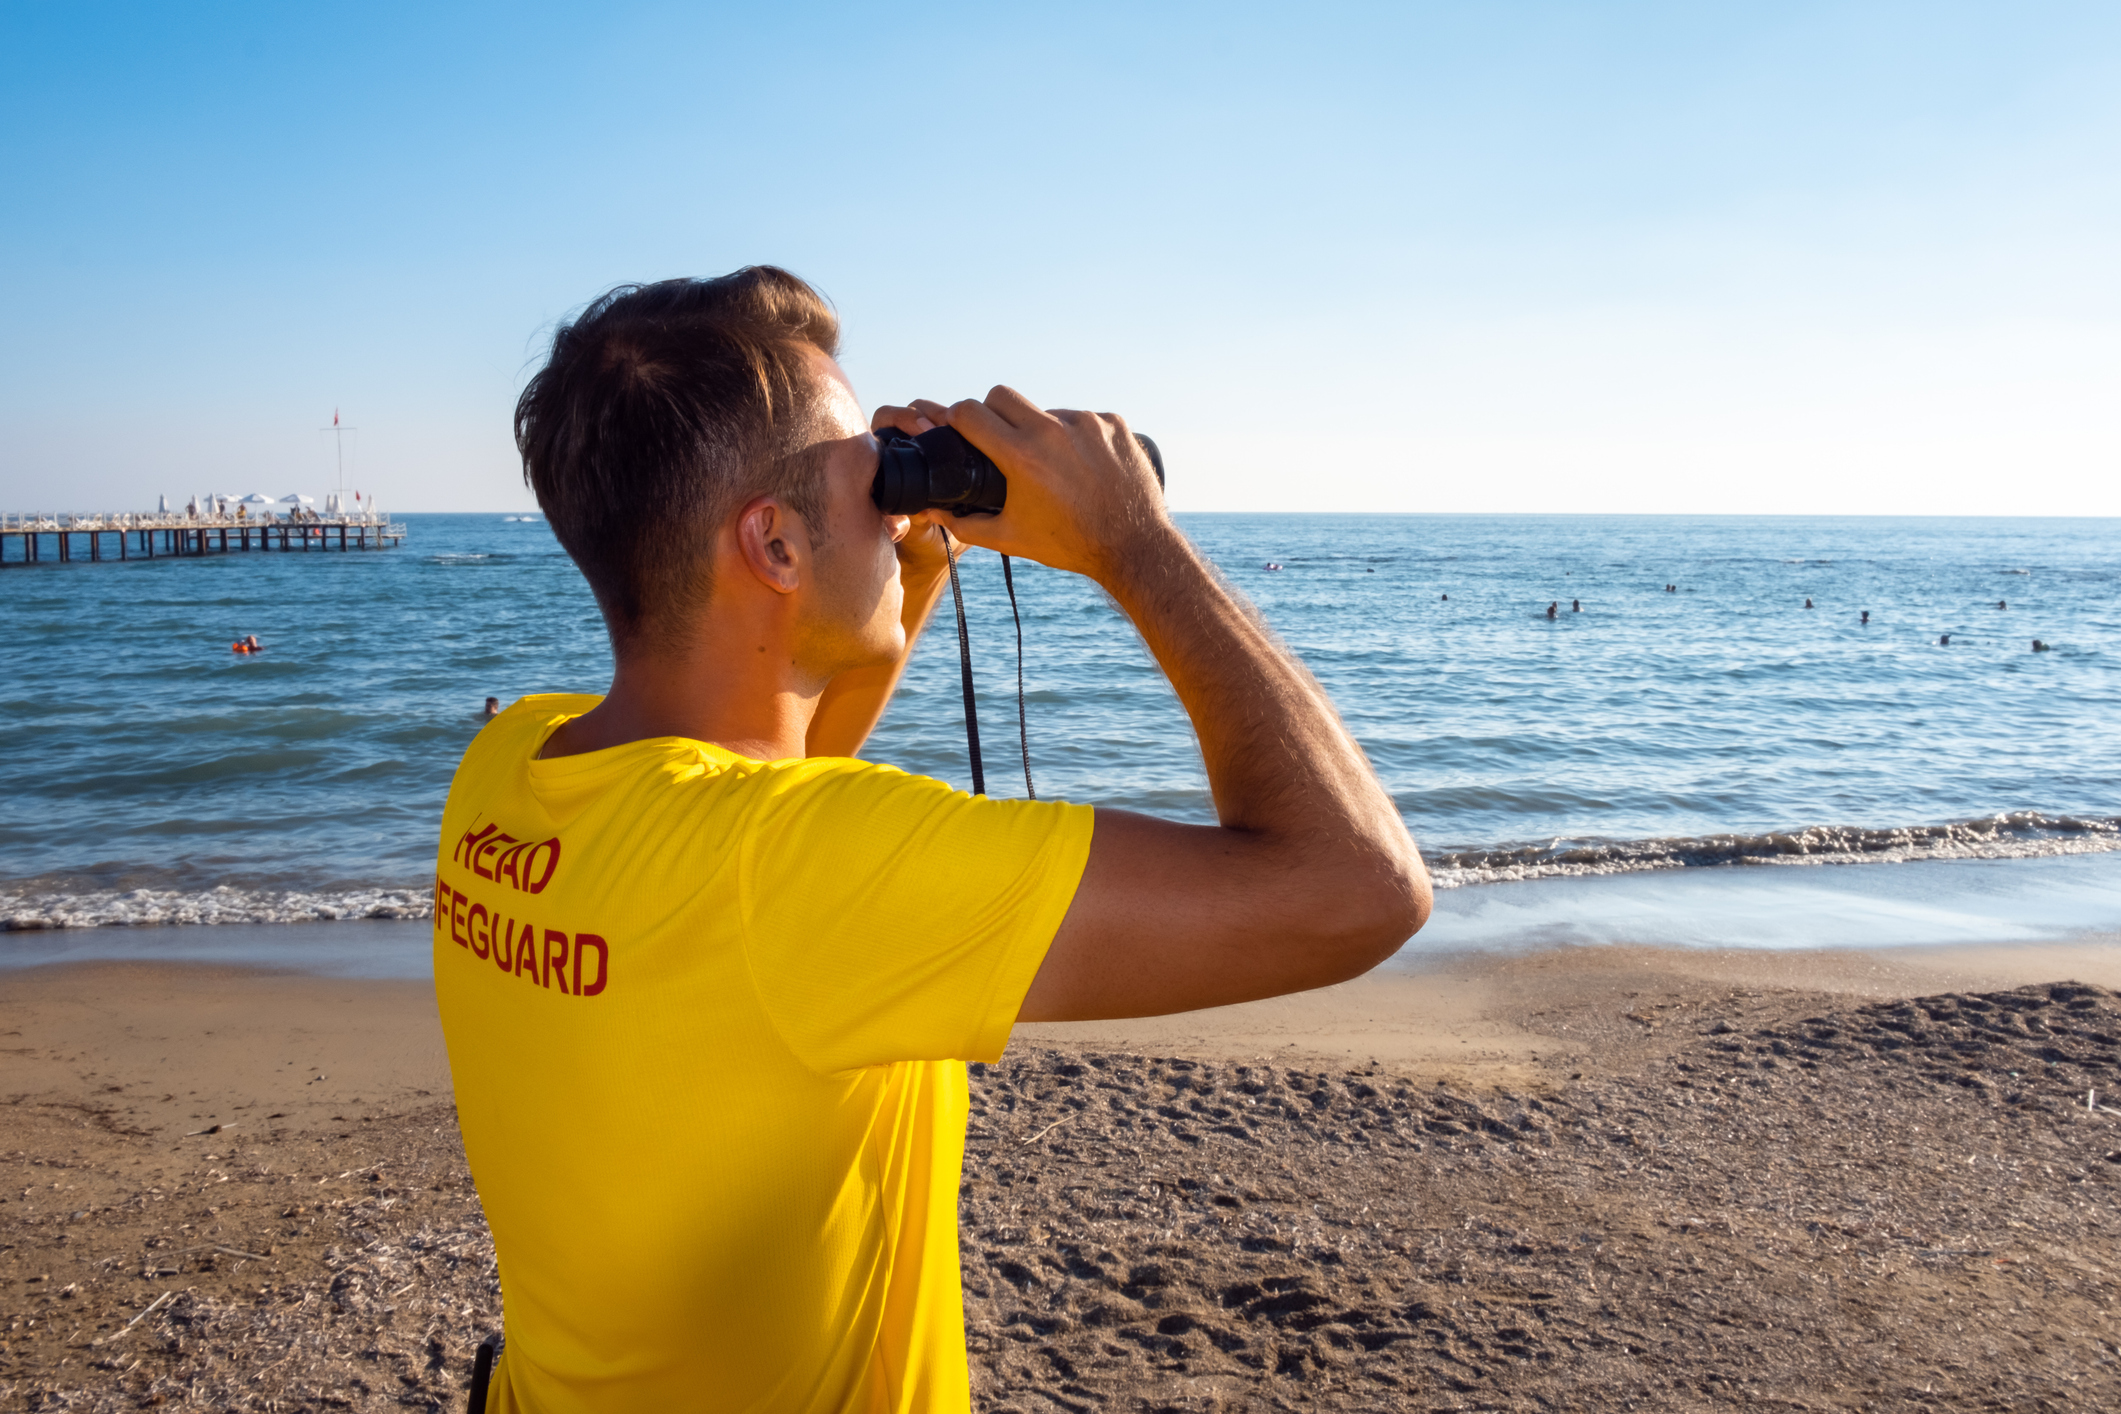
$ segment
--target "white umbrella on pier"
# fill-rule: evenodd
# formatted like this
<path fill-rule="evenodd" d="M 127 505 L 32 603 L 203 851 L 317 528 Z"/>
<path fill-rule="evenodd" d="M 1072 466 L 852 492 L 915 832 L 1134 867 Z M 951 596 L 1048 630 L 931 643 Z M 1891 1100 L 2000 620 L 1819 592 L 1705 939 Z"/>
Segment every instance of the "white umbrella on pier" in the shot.
<path fill-rule="evenodd" d="M 274 504 L 273 498 L 267 497 L 260 493 L 255 492 L 239 499 L 238 504 L 259 505 L 265 505 Z"/>
<path fill-rule="evenodd" d="M 291 493 L 280 499 L 284 502 L 303 505 L 315 505 L 315 498 L 297 493 Z"/>

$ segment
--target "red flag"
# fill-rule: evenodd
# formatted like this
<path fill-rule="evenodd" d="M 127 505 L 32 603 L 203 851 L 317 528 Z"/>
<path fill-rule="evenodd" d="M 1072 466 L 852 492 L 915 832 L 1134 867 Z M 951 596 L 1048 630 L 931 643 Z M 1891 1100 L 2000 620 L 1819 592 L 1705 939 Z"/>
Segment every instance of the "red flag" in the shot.
<path fill-rule="evenodd" d="M 335 408 L 334 413 L 334 427 L 338 426 L 340 421 L 339 410 Z"/>

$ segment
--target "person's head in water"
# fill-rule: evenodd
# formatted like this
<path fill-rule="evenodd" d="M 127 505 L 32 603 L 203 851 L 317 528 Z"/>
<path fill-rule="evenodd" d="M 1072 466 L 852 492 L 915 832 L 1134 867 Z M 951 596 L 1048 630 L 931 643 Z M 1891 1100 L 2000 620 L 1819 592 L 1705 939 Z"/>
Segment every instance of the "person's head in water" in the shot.
<path fill-rule="evenodd" d="M 1996 606 L 1999 610 L 2003 610 L 2007 609 L 2007 601 L 2003 600 L 1998 600 Z"/>
<path fill-rule="evenodd" d="M 1864 625 L 1868 624 L 1870 616 L 1868 611 L 1866 610 L 1861 612 L 1860 623 Z"/>
<path fill-rule="evenodd" d="M 1808 597 L 1805 601 L 1803 607 L 1808 610 L 1814 608 L 1813 600 Z"/>
<path fill-rule="evenodd" d="M 490 719 L 499 715 L 500 707 L 499 698 L 489 695 L 485 700 L 483 712 L 483 716 Z"/>
<path fill-rule="evenodd" d="M 1949 646 L 1951 641 L 1951 635 L 1948 633 L 1941 635 L 1939 642 L 1940 646 Z"/>
<path fill-rule="evenodd" d="M 2032 651 L 2037 652 L 2050 651 L 2050 646 L 2038 639 L 2032 640 Z"/>
<path fill-rule="evenodd" d="M 1572 600 L 1572 612 L 1582 612 L 1580 600 Z"/>
<path fill-rule="evenodd" d="M 1558 601 L 1551 602 L 1546 612 L 1546 616 L 1550 619 L 1555 619 L 1558 615 Z"/>

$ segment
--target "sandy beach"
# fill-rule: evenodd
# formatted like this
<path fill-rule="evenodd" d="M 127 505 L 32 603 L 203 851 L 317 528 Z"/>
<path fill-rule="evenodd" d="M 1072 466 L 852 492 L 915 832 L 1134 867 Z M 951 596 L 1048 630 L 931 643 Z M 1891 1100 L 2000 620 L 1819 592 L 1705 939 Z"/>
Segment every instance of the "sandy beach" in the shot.
<path fill-rule="evenodd" d="M 2086 1091 L 2121 1085 L 2121 940 L 2058 945 L 1811 954 L 1597 948 L 1435 961 L 1297 998 L 1147 1022 L 1021 1028 L 1003 1064 L 977 1069 L 962 1211 L 969 1343 L 980 1410 L 1686 1409 L 1717 1405 L 1827 1409 L 2059 1409 L 2121 1406 L 2115 1327 L 2121 1114 L 2085 1107 Z M 0 972 L 0 1408 L 460 1409 L 473 1346 L 500 1321 L 493 1261 L 454 1127 L 445 1057 L 426 983 L 143 963 L 85 963 Z"/>

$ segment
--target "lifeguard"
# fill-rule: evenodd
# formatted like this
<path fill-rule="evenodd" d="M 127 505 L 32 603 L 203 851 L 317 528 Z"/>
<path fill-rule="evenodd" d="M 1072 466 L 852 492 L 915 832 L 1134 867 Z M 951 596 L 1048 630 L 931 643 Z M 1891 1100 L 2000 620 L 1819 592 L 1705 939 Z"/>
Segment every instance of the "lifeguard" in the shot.
<path fill-rule="evenodd" d="M 476 734 L 450 787 L 437 854 L 434 977 L 464 1140 L 499 1258 L 508 1340 L 478 1401 L 483 1414 L 969 1414 L 956 1207 L 969 1104 L 967 1061 L 999 1059 L 1014 1022 L 1154 1015 L 1303 990 L 1355 976 L 1395 951 L 1429 911 L 1429 882 L 1398 814 L 1316 683 L 1215 575 L 1166 515 L 1150 464 L 1118 418 L 1046 411 L 1003 387 L 981 402 L 882 408 L 873 424 L 912 435 L 950 424 L 1007 472 L 1008 506 L 992 519 L 884 515 L 871 497 L 879 447 L 837 362 L 837 319 L 814 290 L 781 270 L 755 267 L 720 279 L 620 288 L 565 326 L 517 407 L 517 442 L 546 519 L 595 592 L 615 649 L 610 692 L 527 695 Z M 1133 618 L 1195 722 L 1222 823 L 1190 826 L 1086 805 L 980 797 L 858 757 L 948 580 L 949 554 L 967 541 L 1089 576 Z"/>

